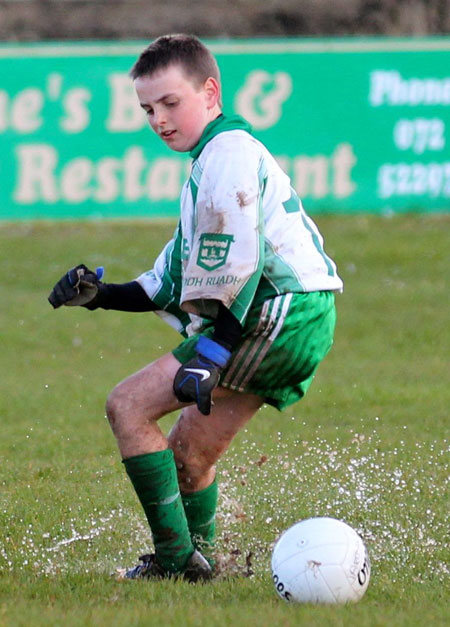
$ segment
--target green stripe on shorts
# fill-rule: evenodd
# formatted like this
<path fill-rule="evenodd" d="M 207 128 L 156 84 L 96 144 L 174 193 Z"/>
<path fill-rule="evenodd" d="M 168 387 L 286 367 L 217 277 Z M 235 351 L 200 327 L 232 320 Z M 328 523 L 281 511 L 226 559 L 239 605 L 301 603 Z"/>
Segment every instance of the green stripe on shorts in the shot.
<path fill-rule="evenodd" d="M 327 291 L 304 293 L 290 293 L 281 295 L 267 301 L 262 306 L 250 311 L 246 320 L 241 341 L 233 352 L 229 365 L 222 373 L 220 385 L 233 390 L 261 395 L 269 403 L 281 410 L 304 396 L 312 381 L 318 366 L 332 346 L 336 317 L 333 292 Z M 183 364 L 195 356 L 195 346 L 199 336 L 193 336 L 183 341 L 172 353 Z M 212 324 L 201 334 L 211 337 L 214 329 Z"/>

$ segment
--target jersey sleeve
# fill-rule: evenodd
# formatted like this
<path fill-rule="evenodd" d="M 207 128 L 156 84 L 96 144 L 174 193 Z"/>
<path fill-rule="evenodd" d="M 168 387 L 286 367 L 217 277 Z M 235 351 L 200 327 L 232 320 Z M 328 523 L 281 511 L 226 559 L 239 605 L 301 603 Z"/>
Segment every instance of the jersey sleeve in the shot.
<path fill-rule="evenodd" d="M 191 228 L 192 238 L 188 259 L 185 263 L 183 283 L 180 303 L 183 310 L 202 316 L 215 317 L 219 301 L 232 312 L 239 322 L 243 324 L 260 280 L 264 264 L 262 200 L 266 179 L 263 159 L 260 152 L 250 139 L 226 139 L 226 133 L 217 137 L 206 149 L 208 153 L 204 160 L 200 157 L 198 169 L 198 188 L 193 188 L 194 204 L 193 224 Z"/>
<path fill-rule="evenodd" d="M 187 313 L 183 312 L 180 307 L 181 283 L 181 236 L 180 225 L 178 225 L 173 238 L 169 241 L 158 256 L 152 269 L 140 275 L 136 280 L 157 307 L 156 313 L 184 336 L 186 328 L 191 321 Z"/>

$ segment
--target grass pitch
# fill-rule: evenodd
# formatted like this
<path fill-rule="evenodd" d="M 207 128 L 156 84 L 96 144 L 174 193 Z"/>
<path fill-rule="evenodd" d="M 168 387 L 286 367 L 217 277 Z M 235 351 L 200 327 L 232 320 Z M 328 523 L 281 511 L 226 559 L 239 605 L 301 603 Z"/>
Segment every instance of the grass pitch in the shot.
<path fill-rule="evenodd" d="M 179 337 L 152 314 L 131 314 L 66 308 L 54 312 L 46 300 L 52 285 L 69 266 L 81 263 L 106 266 L 105 281 L 127 281 L 149 267 L 174 228 L 173 223 L 37 223 L 5 224 L 0 227 L 1 353 L 0 625 L 333 625 L 449 625 L 449 423 L 448 357 L 450 353 L 449 308 L 450 216 L 356 217 L 322 217 L 317 220 L 345 284 L 345 293 L 337 297 L 338 321 L 335 345 L 304 400 L 281 413 L 265 406 L 238 438 L 219 466 L 220 492 L 218 551 L 225 573 L 210 585 L 192 586 L 183 582 L 116 582 L 111 575 L 116 568 L 134 564 L 138 555 L 149 548 L 150 536 L 136 498 L 122 468 L 112 435 L 104 417 L 104 400 L 115 383 L 174 346 Z M 372 580 L 365 598 L 355 606 L 323 607 L 287 605 L 277 598 L 270 577 L 270 549 L 280 532 L 299 519 L 322 514 L 343 519 L 363 534 L 372 558 Z M 163 419 L 165 429 L 175 420 L 175 415 Z"/>

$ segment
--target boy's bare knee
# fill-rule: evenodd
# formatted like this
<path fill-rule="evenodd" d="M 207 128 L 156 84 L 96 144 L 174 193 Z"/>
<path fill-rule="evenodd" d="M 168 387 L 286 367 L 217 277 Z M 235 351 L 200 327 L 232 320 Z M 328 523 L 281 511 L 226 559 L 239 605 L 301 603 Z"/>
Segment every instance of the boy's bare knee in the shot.
<path fill-rule="evenodd" d="M 106 413 L 123 459 L 129 458 L 138 455 L 147 454 L 167 448 L 167 441 L 158 426 L 154 413 L 149 411 L 148 404 L 136 392 L 136 388 L 125 381 L 116 386 L 109 395 L 106 404 Z"/>
<path fill-rule="evenodd" d="M 106 401 L 106 417 L 107 417 L 111 428 L 115 436 L 119 437 L 126 423 L 125 419 L 126 413 L 123 395 L 119 388 L 121 386 L 116 386 L 110 393 Z"/>
<path fill-rule="evenodd" d="M 178 363 L 172 355 L 166 355 L 158 360 L 122 381 L 111 392 L 106 403 L 106 414 L 113 429 L 119 423 L 124 422 L 138 424 L 145 424 L 157 420 L 167 413 L 176 408 L 179 403 L 173 394 L 172 387 L 172 379 L 176 370 Z"/>
<path fill-rule="evenodd" d="M 120 384 L 110 392 L 106 402 L 106 414 L 110 424 L 113 429 L 118 426 L 125 416 L 127 412 L 127 406 L 129 401 L 127 400 L 126 395 L 122 389 L 122 385 Z"/>
<path fill-rule="evenodd" d="M 113 430 L 116 435 L 129 427 L 138 425 L 140 423 L 148 422 L 149 417 L 145 415 L 145 411 L 138 399 L 135 398 L 135 395 L 126 382 L 122 382 L 115 387 L 110 393 L 106 402 L 106 415 Z"/>

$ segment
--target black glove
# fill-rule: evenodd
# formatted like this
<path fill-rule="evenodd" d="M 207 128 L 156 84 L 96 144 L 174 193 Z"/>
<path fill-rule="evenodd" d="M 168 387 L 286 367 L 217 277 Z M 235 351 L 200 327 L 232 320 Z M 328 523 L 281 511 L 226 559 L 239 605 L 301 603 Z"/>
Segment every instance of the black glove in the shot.
<path fill-rule="evenodd" d="M 57 282 L 48 298 L 51 305 L 56 309 L 62 305 L 71 306 L 84 306 L 94 300 L 98 293 L 101 284 L 100 280 L 104 273 L 103 267 L 97 268 L 95 272 L 87 268 L 83 263 L 69 270 L 58 282 Z"/>
<path fill-rule="evenodd" d="M 177 372 L 174 380 L 173 389 L 178 400 L 184 403 L 189 402 L 196 402 L 198 408 L 201 413 L 205 415 L 209 415 L 211 410 L 211 395 L 214 388 L 218 386 L 221 370 L 227 364 L 232 353 L 220 344 L 204 336 L 200 336 L 196 346 L 197 356 L 181 366 Z"/>

